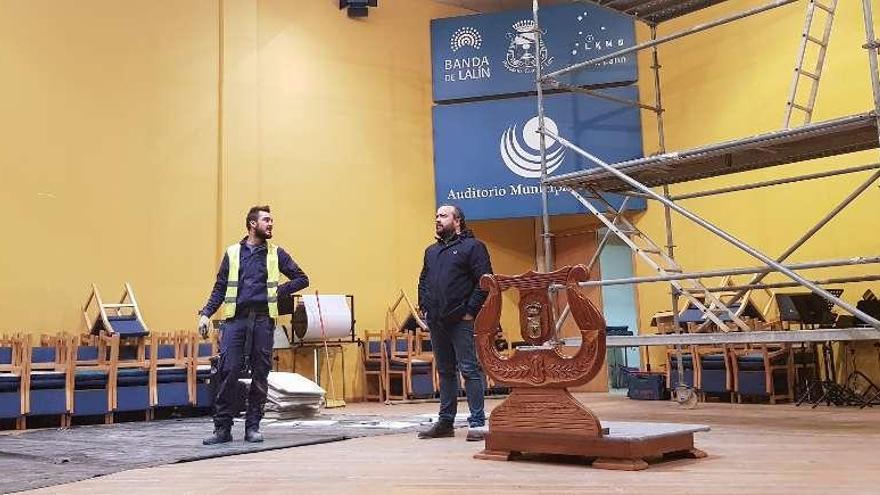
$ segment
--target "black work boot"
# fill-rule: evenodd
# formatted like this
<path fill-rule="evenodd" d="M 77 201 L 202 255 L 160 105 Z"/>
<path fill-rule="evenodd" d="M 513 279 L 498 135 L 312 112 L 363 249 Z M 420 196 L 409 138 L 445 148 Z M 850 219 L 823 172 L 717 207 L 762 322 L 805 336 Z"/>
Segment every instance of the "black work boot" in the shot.
<path fill-rule="evenodd" d="M 423 439 L 454 437 L 454 428 L 452 423 L 443 421 L 439 421 L 428 429 L 418 432 L 418 438 Z"/>
<path fill-rule="evenodd" d="M 263 436 L 261 432 L 260 432 L 258 428 L 247 428 L 245 432 L 245 436 L 244 438 L 246 442 L 257 443 L 263 442 Z"/>
<path fill-rule="evenodd" d="M 208 437 L 203 440 L 203 445 L 212 445 L 230 442 L 232 441 L 232 437 L 230 429 L 215 429 L 212 435 Z"/>

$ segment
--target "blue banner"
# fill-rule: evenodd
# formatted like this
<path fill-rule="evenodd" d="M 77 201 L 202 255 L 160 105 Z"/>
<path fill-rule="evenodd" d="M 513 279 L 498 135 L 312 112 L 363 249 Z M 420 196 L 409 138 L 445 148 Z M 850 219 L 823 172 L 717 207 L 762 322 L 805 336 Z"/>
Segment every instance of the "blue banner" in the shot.
<path fill-rule="evenodd" d="M 435 106 L 433 110 L 434 139 L 435 191 L 437 204 L 452 203 L 461 206 L 469 219 L 494 219 L 537 216 L 542 214 L 539 183 L 540 173 L 540 149 L 535 96 Z M 643 152 L 639 109 L 602 99 L 583 95 L 558 94 L 545 97 L 546 128 L 610 163 L 641 157 Z M 548 139 L 546 152 L 549 176 L 591 168 L 595 166 L 556 141 Z M 587 211 L 565 190 L 554 188 L 550 191 L 549 210 L 551 214 L 573 214 Z M 632 86 L 603 90 L 620 98 L 637 99 L 637 87 Z M 645 209 L 645 199 L 629 200 L 631 209 Z M 620 205 L 620 197 L 608 196 L 612 204 Z"/>
<path fill-rule="evenodd" d="M 531 10 L 526 9 L 505 12 L 438 19 L 431 22 L 433 85 L 434 102 L 535 91 L 535 39 L 534 24 Z M 572 3 L 540 9 L 539 21 L 545 49 L 541 57 L 543 74 L 635 45 L 634 21 L 628 16 L 592 4 Z M 559 82 L 575 85 L 591 85 L 637 81 L 637 66 L 635 54 L 627 54 L 608 60 L 590 68 L 560 76 Z"/>

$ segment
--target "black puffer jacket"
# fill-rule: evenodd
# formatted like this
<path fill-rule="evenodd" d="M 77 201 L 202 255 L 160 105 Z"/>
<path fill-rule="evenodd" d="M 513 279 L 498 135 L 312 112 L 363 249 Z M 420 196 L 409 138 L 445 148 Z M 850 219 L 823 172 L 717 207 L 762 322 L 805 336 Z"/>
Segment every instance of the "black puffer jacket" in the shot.
<path fill-rule="evenodd" d="M 474 237 L 471 231 L 467 230 L 445 242 L 440 239 L 425 250 L 424 261 L 418 285 L 419 304 L 429 323 L 434 322 L 449 324 L 459 321 L 467 314 L 476 316 L 487 296 L 486 292 L 479 289 L 479 281 L 483 274 L 492 273 L 491 261 L 485 245 Z"/>

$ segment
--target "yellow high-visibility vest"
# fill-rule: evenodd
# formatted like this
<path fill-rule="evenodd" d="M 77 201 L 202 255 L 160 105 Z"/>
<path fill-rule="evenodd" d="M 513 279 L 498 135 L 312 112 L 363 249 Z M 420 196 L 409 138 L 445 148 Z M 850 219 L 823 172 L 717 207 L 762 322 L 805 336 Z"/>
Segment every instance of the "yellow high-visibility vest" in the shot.
<path fill-rule="evenodd" d="M 229 271 L 224 303 L 224 318 L 233 318 L 236 311 L 236 303 L 238 292 L 239 271 L 240 267 L 240 254 L 241 244 L 237 243 L 228 247 L 226 251 L 229 263 Z M 278 302 L 277 293 L 280 276 L 278 257 L 278 247 L 273 244 L 267 242 L 267 255 L 266 259 L 267 265 L 267 296 L 269 315 L 273 318 L 278 318 Z"/>

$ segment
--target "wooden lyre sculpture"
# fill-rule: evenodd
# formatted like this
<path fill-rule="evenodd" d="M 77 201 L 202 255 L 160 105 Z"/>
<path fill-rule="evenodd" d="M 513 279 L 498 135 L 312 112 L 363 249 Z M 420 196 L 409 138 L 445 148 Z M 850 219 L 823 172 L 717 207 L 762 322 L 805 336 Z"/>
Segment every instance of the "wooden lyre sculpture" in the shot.
<path fill-rule="evenodd" d="M 628 424 L 620 429 L 624 434 L 610 435 L 596 415 L 570 394 L 567 388 L 584 384 L 594 378 L 602 368 L 606 350 L 605 320 L 597 308 L 580 289 L 579 282 L 588 280 L 588 272 L 582 264 L 549 273 L 528 272 L 519 276 L 483 275 L 479 286 L 488 292 L 488 297 L 475 322 L 476 347 L 483 369 L 493 380 L 511 387 L 511 395 L 492 411 L 483 451 L 474 456 L 480 459 L 508 460 L 520 453 L 565 454 L 596 458 L 593 467 L 633 470 L 648 468 L 645 459 L 673 452 L 683 452 L 697 457 L 705 454 L 693 448 L 693 432 L 702 430 L 667 425 L 659 431 L 651 424 Z M 510 357 L 499 354 L 493 342 L 500 325 L 502 292 L 508 289 L 518 289 L 521 333 L 523 339 L 537 348 L 515 351 Z M 574 319 L 580 331 L 581 345 L 572 356 L 557 346 L 541 346 L 553 337 L 555 323 L 549 290 L 552 285 L 563 286 Z"/>

